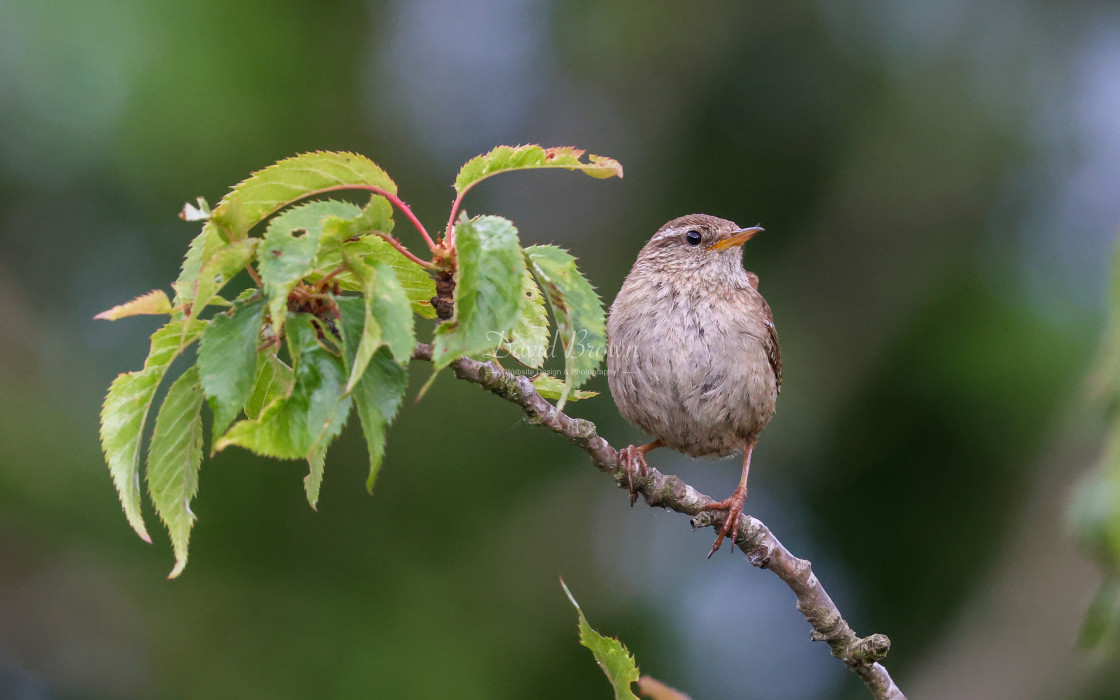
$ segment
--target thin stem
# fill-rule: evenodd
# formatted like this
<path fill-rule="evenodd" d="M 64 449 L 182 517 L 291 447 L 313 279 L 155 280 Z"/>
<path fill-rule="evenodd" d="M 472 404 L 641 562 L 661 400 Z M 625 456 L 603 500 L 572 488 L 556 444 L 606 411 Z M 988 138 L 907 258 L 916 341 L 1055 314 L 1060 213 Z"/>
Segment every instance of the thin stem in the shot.
<path fill-rule="evenodd" d="M 437 246 L 421 223 L 412 211 L 410 207 L 394 194 L 374 185 L 354 184 L 347 184 L 321 188 L 307 193 L 298 198 L 299 199 L 334 191 L 351 190 L 355 189 L 369 191 L 384 197 L 404 214 L 422 236 L 432 252 L 436 252 Z M 410 254 L 410 258 L 419 261 Z"/>
<path fill-rule="evenodd" d="M 380 236 L 410 260 L 423 267 L 429 269 L 435 269 L 436 265 L 429 261 L 421 259 L 415 255 L 402 244 L 396 238 L 389 234 L 379 233 Z"/>
<path fill-rule="evenodd" d="M 445 243 L 448 249 L 453 249 L 455 241 L 454 230 L 454 222 L 462 203 L 464 196 L 471 187 L 467 187 L 463 191 L 459 193 L 453 203 L 445 231 L 444 237 Z"/>
<path fill-rule="evenodd" d="M 259 275 L 255 269 L 252 264 L 247 264 L 245 268 L 248 273 L 254 281 L 259 288 L 264 285 Z"/>
<path fill-rule="evenodd" d="M 329 273 L 323 277 L 316 283 L 315 287 L 317 291 L 322 291 L 325 287 L 327 282 L 328 282 L 346 269 L 344 264 L 340 264 Z"/>

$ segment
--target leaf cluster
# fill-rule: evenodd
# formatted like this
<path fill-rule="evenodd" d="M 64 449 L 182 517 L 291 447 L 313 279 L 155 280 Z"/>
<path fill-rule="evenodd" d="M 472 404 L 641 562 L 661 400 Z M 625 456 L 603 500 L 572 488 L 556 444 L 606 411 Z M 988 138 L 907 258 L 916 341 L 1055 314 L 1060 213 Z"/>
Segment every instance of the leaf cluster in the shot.
<path fill-rule="evenodd" d="M 144 368 L 118 376 L 110 387 L 101 414 L 101 444 L 127 520 L 141 538 L 151 541 L 142 515 L 140 455 L 145 428 L 158 389 L 176 359 L 197 345 L 193 363 L 172 381 L 155 417 L 143 476 L 155 511 L 168 530 L 177 562 L 170 576 L 178 576 L 186 564 L 204 446 L 203 405 L 210 409 L 210 454 L 234 445 L 271 458 L 307 461 L 305 491 L 312 508 L 317 506 L 328 448 L 355 412 L 369 452 L 368 490 L 372 491 L 385 454 L 386 432 L 403 402 L 418 323 L 432 322 L 435 373 L 463 356 L 491 359 L 508 356 L 539 371 L 555 348 L 563 351 L 563 378 L 541 371 L 533 381 L 544 396 L 563 402 L 595 395 L 578 389 L 598 367 L 605 351 L 603 304 L 568 252 L 551 245 L 522 246 L 518 230 L 508 219 L 490 215 L 470 217 L 460 211 L 464 194 L 482 179 L 511 170 L 554 167 L 580 171 L 597 178 L 623 175 L 618 162 L 572 149 L 533 146 L 501 147 L 469 161 L 458 174 L 448 227 L 435 242 L 398 195 L 396 183 L 372 160 L 352 153 L 313 152 L 282 160 L 238 183 L 212 210 L 204 200 L 185 206 L 181 218 L 203 225 L 190 244 L 171 297 L 159 289 L 97 315 L 107 321 L 140 314 L 168 315 L 168 320 L 153 336 Z M 426 242 L 430 259 L 424 260 L 394 237 L 394 212 L 403 214 Z M 325 196 L 344 191 L 369 194 L 364 206 Z M 439 319 L 436 311 L 441 293 L 451 313 Z M 242 289 L 229 289 L 236 278 L 252 282 Z M 440 291 L 436 277 L 451 281 Z M 552 335 L 548 309 L 556 322 Z"/>

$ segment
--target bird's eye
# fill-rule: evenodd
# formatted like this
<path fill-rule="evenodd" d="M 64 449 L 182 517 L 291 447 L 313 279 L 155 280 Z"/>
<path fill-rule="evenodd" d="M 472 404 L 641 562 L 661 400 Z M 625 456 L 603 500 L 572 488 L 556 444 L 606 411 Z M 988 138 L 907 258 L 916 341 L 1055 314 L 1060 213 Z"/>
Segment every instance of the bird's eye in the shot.
<path fill-rule="evenodd" d="M 690 245 L 695 246 L 701 244 L 702 237 L 700 233 L 694 230 L 691 230 L 686 233 L 685 238 L 686 242 Z"/>

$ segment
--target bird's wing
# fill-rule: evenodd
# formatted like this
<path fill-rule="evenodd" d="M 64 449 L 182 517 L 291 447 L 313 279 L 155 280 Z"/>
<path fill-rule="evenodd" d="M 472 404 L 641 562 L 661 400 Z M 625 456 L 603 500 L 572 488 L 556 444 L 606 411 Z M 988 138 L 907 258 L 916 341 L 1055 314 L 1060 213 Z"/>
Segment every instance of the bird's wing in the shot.
<path fill-rule="evenodd" d="M 768 334 L 764 344 L 768 359 L 775 376 L 776 388 L 780 394 L 782 378 L 782 369 L 781 352 L 779 340 L 771 309 L 765 299 L 758 295 L 762 308 Z"/>

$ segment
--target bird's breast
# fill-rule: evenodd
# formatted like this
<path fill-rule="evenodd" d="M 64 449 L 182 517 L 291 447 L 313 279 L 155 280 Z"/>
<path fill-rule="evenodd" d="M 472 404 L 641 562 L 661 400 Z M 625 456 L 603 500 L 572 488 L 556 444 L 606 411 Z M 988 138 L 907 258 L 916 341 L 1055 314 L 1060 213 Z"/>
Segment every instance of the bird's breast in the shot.
<path fill-rule="evenodd" d="M 668 280 L 648 279 L 638 284 L 629 279 L 612 306 L 608 324 L 608 378 L 612 393 L 622 415 L 672 448 L 697 456 L 724 455 L 741 448 L 761 431 L 773 413 L 776 396 L 776 382 L 763 345 L 767 337 L 766 320 L 752 310 L 752 300 L 746 292 L 737 288 L 707 289 L 677 285 Z"/>

